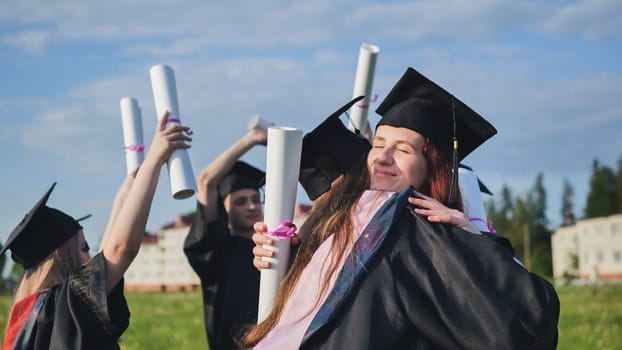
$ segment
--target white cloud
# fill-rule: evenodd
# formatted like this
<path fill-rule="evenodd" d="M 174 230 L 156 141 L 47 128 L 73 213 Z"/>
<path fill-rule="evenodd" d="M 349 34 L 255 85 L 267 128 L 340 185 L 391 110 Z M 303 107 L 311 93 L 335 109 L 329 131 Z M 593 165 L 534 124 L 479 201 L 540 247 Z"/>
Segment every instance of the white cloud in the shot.
<path fill-rule="evenodd" d="M 577 34 L 586 39 L 594 40 L 621 36 L 622 18 L 622 2 L 615 0 L 582 0 L 554 10 L 550 17 L 542 21 L 538 26 L 547 32 L 557 34 Z"/>
<path fill-rule="evenodd" d="M 38 30 L 28 30 L 6 35 L 1 39 L 4 44 L 20 48 L 23 50 L 32 54 L 38 55 L 42 54 L 49 44 L 52 38 L 52 34 L 48 31 Z"/>

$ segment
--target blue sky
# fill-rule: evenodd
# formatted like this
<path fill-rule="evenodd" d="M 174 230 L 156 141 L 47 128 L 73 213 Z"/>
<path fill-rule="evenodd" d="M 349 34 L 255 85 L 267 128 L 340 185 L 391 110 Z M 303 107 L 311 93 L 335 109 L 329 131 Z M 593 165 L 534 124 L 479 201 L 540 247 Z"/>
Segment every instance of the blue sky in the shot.
<path fill-rule="evenodd" d="M 91 245 L 96 247 L 106 223 L 114 195 L 126 173 L 119 102 L 123 96 L 136 97 L 142 110 L 145 143 L 149 146 L 156 119 L 148 71 L 155 64 L 165 63 L 175 70 L 182 123 L 192 127 L 194 140 L 189 153 L 195 174 L 245 132 L 249 118 L 255 113 L 280 125 L 309 130 L 351 98 L 359 48 L 363 42 L 379 46 L 373 90 L 381 99 L 410 65 L 457 96 L 496 126 L 498 134 L 464 160 L 496 194 L 506 184 L 518 195 L 524 195 L 541 171 L 545 177 L 551 225 L 560 224 L 560 198 L 564 178 L 574 186 L 575 214 L 582 215 L 593 159 L 614 168 L 622 154 L 622 62 L 622 2 L 616 0 L 556 1 L 331 1 L 172 1 L 168 0 L 104 1 L 24 1 L 5 3 L 0 9 L 0 106 L 4 115 L 0 127 L 0 145 L 4 162 L 0 176 L 4 187 L 0 201 L 0 238 L 3 242 L 17 223 L 53 182 L 59 182 L 48 204 L 77 217 L 90 213 L 94 216 L 83 223 Z M 147 227 L 151 231 L 194 209 L 196 199 L 173 200 L 164 167 Z M 242 159 L 265 169 L 265 147 L 249 151 Z M 369 113 L 372 126 L 379 118 Z M 308 202 L 304 193 L 298 199 Z"/>

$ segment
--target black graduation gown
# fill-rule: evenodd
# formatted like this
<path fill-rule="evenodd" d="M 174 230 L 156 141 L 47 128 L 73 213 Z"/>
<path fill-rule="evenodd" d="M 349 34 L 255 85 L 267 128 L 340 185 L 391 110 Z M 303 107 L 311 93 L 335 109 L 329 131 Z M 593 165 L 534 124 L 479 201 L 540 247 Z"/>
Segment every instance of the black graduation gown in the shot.
<path fill-rule="evenodd" d="M 300 349 L 550 349 L 556 347 L 559 303 L 555 290 L 546 280 L 529 272 L 513 260 L 513 256 L 505 249 L 500 249 L 499 243 L 484 235 L 475 235 L 450 225 L 430 223 L 426 218 L 418 215 L 404 201 L 398 205 L 384 240 L 366 263 L 360 278 L 343 298 L 338 298 L 325 322 L 306 334 Z"/>
<path fill-rule="evenodd" d="M 199 203 L 198 205 L 193 224 L 184 243 L 184 251 L 191 266 L 200 278 L 203 296 L 205 325 L 208 342 L 210 350 L 223 350 L 239 348 L 234 339 L 239 339 L 244 332 L 247 325 L 256 323 L 258 308 L 260 273 L 253 265 L 253 255 L 252 250 L 254 243 L 249 239 L 231 235 L 228 226 L 228 216 L 219 200 L 219 215 L 215 222 L 207 223 L 203 220 L 201 207 Z"/>
<path fill-rule="evenodd" d="M 128 327 L 130 314 L 123 292 L 123 279 L 119 282 L 109 295 L 106 295 L 106 287 L 105 264 L 103 255 L 99 253 L 76 271 L 62 284 L 39 293 L 38 297 L 44 300 L 33 325 L 24 325 L 20 333 L 21 341 L 19 349 L 119 349 L 117 341 L 124 330 Z"/>

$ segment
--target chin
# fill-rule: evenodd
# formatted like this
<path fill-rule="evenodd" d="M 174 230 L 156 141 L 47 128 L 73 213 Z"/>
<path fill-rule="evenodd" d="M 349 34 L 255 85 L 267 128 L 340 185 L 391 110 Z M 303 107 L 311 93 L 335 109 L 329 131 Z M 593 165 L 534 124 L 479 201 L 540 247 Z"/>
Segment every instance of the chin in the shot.
<path fill-rule="evenodd" d="M 373 182 L 369 185 L 371 190 L 383 191 L 396 192 L 400 192 L 408 188 L 408 185 L 403 185 L 393 182 L 375 181 L 377 182 Z"/>

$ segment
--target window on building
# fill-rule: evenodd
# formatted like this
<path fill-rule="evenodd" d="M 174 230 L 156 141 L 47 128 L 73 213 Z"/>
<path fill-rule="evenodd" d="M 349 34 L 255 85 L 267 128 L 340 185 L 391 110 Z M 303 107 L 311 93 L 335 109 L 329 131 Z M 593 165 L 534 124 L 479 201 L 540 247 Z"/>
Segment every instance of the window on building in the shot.
<path fill-rule="evenodd" d="M 611 231 L 612 235 L 618 235 L 622 234 L 622 225 L 620 224 L 621 223 L 615 222 L 611 224 Z"/>
<path fill-rule="evenodd" d="M 614 251 L 613 256 L 613 258 L 614 262 L 619 263 L 621 260 L 622 262 L 622 252 L 618 251 Z"/>
<path fill-rule="evenodd" d="M 598 253 L 597 251 L 597 261 L 599 262 L 603 262 L 604 258 L 604 254 L 603 253 L 599 251 Z"/>

